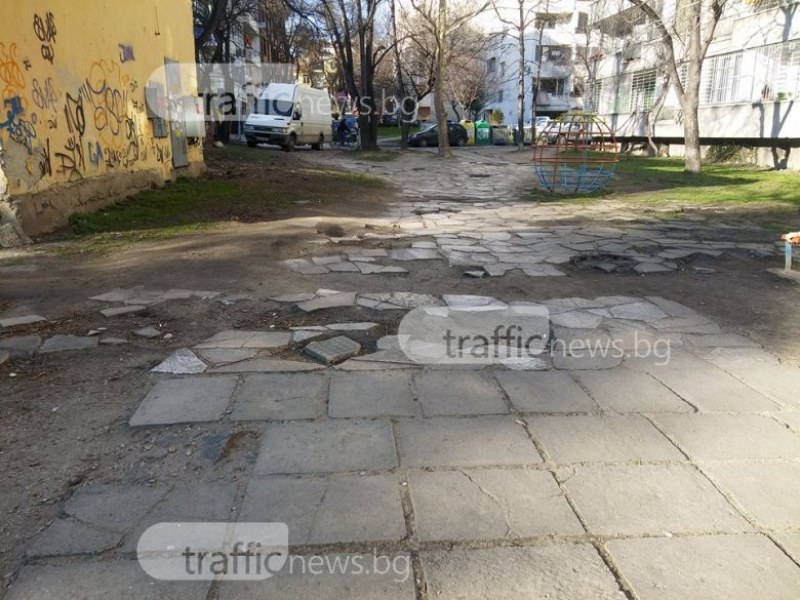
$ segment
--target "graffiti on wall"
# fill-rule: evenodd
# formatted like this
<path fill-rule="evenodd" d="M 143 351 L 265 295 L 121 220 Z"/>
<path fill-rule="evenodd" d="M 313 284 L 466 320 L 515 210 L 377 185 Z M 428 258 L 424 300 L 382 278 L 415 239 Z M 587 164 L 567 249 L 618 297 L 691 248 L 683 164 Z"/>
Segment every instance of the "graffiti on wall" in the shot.
<path fill-rule="evenodd" d="M 41 54 L 42 58 L 53 64 L 55 57 L 55 46 L 57 31 L 54 16 L 52 12 L 47 12 L 44 17 L 34 13 L 33 22 L 33 29 L 37 38 L 41 43 Z"/>

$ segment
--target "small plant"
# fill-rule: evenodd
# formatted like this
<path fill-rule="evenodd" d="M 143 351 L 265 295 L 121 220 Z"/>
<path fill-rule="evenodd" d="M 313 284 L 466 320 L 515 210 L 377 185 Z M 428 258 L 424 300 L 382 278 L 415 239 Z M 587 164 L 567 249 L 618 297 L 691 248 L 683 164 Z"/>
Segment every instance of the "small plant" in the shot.
<path fill-rule="evenodd" d="M 730 145 L 718 145 L 712 146 L 706 151 L 705 160 L 712 163 L 721 164 L 752 164 L 755 162 L 754 149 L 732 144 Z"/>

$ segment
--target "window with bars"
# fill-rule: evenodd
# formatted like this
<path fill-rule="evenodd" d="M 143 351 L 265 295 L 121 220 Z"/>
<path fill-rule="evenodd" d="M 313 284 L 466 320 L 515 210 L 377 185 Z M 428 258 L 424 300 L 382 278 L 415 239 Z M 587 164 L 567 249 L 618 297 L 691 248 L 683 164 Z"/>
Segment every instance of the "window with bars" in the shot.
<path fill-rule="evenodd" d="M 635 73 L 632 78 L 631 84 L 630 107 L 630 112 L 641 110 L 649 110 L 653 105 L 655 100 L 656 78 L 656 71 L 653 69 Z"/>
<path fill-rule="evenodd" d="M 755 81 L 754 95 L 757 99 L 766 100 L 786 99 L 800 95 L 800 39 L 759 48 L 756 58 L 756 67 L 755 72 L 761 75 Z"/>
<path fill-rule="evenodd" d="M 709 104 L 731 102 L 743 99 L 740 82 L 741 78 L 741 67 L 743 52 L 737 52 L 708 58 L 704 63 L 701 86 L 701 98 L 703 102 Z"/>

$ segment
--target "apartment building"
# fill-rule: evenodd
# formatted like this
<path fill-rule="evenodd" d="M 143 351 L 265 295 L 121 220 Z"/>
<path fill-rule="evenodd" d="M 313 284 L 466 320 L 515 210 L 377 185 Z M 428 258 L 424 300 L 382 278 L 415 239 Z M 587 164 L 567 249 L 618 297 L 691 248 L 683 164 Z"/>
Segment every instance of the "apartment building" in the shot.
<path fill-rule="evenodd" d="M 701 139 L 704 145 L 737 144 L 759 147 L 763 164 L 779 167 L 800 168 L 800 151 L 791 156 L 791 148 L 800 146 L 800 74 L 800 4 L 795 0 L 730 0 L 726 5 L 703 65 L 699 115 Z M 671 150 L 680 153 L 683 134 L 680 107 L 672 86 L 665 86 L 666 71 L 663 65 L 662 45 L 657 29 L 627 0 L 597 0 L 592 4 L 591 25 L 596 31 L 590 51 L 587 106 L 604 116 L 621 139 L 641 139 L 651 131 L 658 140 L 670 145 Z M 663 0 L 653 4 L 670 27 L 679 9 L 679 0 Z M 662 103 L 658 97 L 667 89 Z"/>

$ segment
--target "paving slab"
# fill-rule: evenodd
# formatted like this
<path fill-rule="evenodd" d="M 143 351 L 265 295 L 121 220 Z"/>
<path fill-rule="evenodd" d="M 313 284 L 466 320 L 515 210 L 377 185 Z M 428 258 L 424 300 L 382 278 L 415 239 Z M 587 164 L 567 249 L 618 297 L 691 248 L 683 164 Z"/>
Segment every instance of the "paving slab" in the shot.
<path fill-rule="evenodd" d="M 219 420 L 227 408 L 238 379 L 230 376 L 215 376 L 164 380 L 160 381 L 149 391 L 129 422 L 129 426 L 144 426 L 199 422 L 213 422 Z"/>
<path fill-rule="evenodd" d="M 212 374 L 233 373 L 286 373 L 316 371 L 324 370 L 325 366 L 315 363 L 289 360 L 260 358 L 256 358 L 209 369 L 208 373 Z"/>
<path fill-rule="evenodd" d="M 231 364 L 254 358 L 258 354 L 257 350 L 214 348 L 200 349 L 195 353 L 204 360 L 213 365 L 220 366 Z"/>
<path fill-rule="evenodd" d="M 578 512 L 586 523 L 590 533 L 609 536 L 632 535 L 657 535 L 689 533 L 744 532 L 752 529 L 705 477 L 692 466 L 684 464 L 663 465 L 604 465 L 578 466 L 564 484 Z"/>
<path fill-rule="evenodd" d="M 189 348 L 183 348 L 174 352 L 166 359 L 151 370 L 153 373 L 176 374 L 202 374 L 208 369 L 208 365 L 199 358 Z"/>
<path fill-rule="evenodd" d="M 800 562 L 800 532 L 782 532 L 774 534 L 778 542 L 785 548 L 788 553 L 796 562 Z"/>
<path fill-rule="evenodd" d="M 30 315 L 25 315 L 13 317 L 8 317 L 0 318 L 0 328 L 8 328 L 17 326 L 33 324 L 46 321 L 47 319 L 39 315 L 32 314 Z"/>
<path fill-rule="evenodd" d="M 611 463 L 615 462 L 685 460 L 683 456 L 656 428 L 643 417 L 634 415 L 622 416 L 580 416 L 534 416 L 529 419 L 529 428 L 533 435 L 543 446 L 552 459 L 558 463 Z"/>
<path fill-rule="evenodd" d="M 390 372 L 346 372 L 333 374 L 330 382 L 328 411 L 331 417 L 340 418 L 362 417 L 366 418 L 383 417 L 408 417 L 420 414 L 420 407 L 411 394 L 411 374 L 406 371 L 394 371 Z"/>
<path fill-rule="evenodd" d="M 551 322 L 555 325 L 570 328 L 583 328 L 592 329 L 598 327 L 603 321 L 602 317 L 591 313 L 579 311 L 569 311 L 551 316 Z"/>
<path fill-rule="evenodd" d="M 313 359 L 323 364 L 328 365 L 336 364 L 355 356 L 361 351 L 361 345 L 357 342 L 345 336 L 338 336 L 330 339 L 310 343 L 304 349 L 304 353 Z"/>
<path fill-rule="evenodd" d="M 657 380 L 648 374 L 622 367 L 609 371 L 581 371 L 573 374 L 590 394 L 602 409 L 622 414 L 638 412 L 694 412 L 694 409 Z"/>
<path fill-rule="evenodd" d="M 114 307 L 104 309 L 99 312 L 107 318 L 141 313 L 147 310 L 147 306 L 135 305 L 128 306 Z"/>
<path fill-rule="evenodd" d="M 751 364 L 732 368 L 726 367 L 733 376 L 764 395 L 777 401 L 782 405 L 795 410 L 800 410 L 800 394 L 797 393 L 800 388 L 800 369 L 791 366 L 770 364 Z"/>
<path fill-rule="evenodd" d="M 768 416 L 752 414 L 727 415 L 723 414 L 662 414 L 653 414 L 652 419 L 669 436 L 695 461 L 749 459 L 800 458 L 800 436 L 785 427 Z"/>
<path fill-rule="evenodd" d="M 77 521 L 60 518 L 52 522 L 26 550 L 26 555 L 35 557 L 52 556 L 62 556 L 98 553 L 114 548 L 120 543 L 123 537 L 122 533 L 97 528 Z"/>
<path fill-rule="evenodd" d="M 556 369 L 563 370 L 590 370 L 588 371 L 614 369 L 623 363 L 623 358 L 619 356 L 609 355 L 603 356 L 597 355 L 593 356 L 588 352 L 580 352 L 571 354 L 555 353 L 552 355 L 553 365 Z"/>
<path fill-rule="evenodd" d="M 399 261 L 432 260 L 442 259 L 441 254 L 436 249 L 414 248 L 403 248 L 392 250 L 390 254 L 391 259 Z"/>
<path fill-rule="evenodd" d="M 542 460 L 522 426 L 510 417 L 483 416 L 466 418 L 439 417 L 420 420 L 405 420 L 398 423 L 396 427 L 401 465 L 408 467 L 462 467 L 539 464 Z"/>
<path fill-rule="evenodd" d="M 295 554 L 290 556 L 287 566 L 269 580 L 256 582 L 221 582 L 218 600 L 416 600 L 416 594 L 410 556 L 402 553 L 392 554 L 328 554 L 305 556 Z M 336 565 L 347 566 L 344 573 Z M 383 571 L 392 566 L 388 573 Z"/>
<path fill-rule="evenodd" d="M 38 351 L 40 354 L 44 354 L 67 351 L 77 351 L 96 348 L 99 342 L 97 337 L 89 337 L 66 335 L 56 335 L 46 339 Z"/>
<path fill-rule="evenodd" d="M 93 563 L 68 565 L 64 566 L 26 566 L 22 568 L 16 581 L 5 597 L 8 600 L 104 600 L 112 598 L 116 600 L 205 600 L 211 582 L 171 582 L 154 580 L 144 572 L 137 561 L 127 561 L 115 562 L 104 561 Z"/>
<path fill-rule="evenodd" d="M 398 463 L 393 432 L 390 422 L 378 421 L 338 420 L 312 423 L 297 422 L 276 424 L 272 423 L 265 427 L 262 444 L 254 470 L 255 477 L 261 477 L 274 474 L 328 473 L 352 471 L 377 471 L 394 469 Z"/>
<path fill-rule="evenodd" d="M 737 348 L 760 348 L 760 345 L 753 341 L 749 338 L 738 334 L 722 333 L 718 334 L 687 334 L 683 339 L 697 348 L 722 348 L 726 347 Z"/>
<path fill-rule="evenodd" d="M 351 307 L 355 305 L 356 301 L 356 296 L 355 292 L 337 292 L 331 294 L 319 295 L 313 299 L 305 302 L 298 303 L 297 307 L 305 312 L 314 312 L 320 310 L 332 308 Z"/>
<path fill-rule="evenodd" d="M 783 423 L 800 435 L 800 412 L 784 412 L 782 413 L 776 413 L 772 414 L 773 418 L 774 418 Z"/>
<path fill-rule="evenodd" d="M 729 493 L 738 504 L 762 526 L 772 529 L 781 529 L 800 528 L 800 464 L 792 462 L 744 463 L 737 462 L 728 464 L 702 464 L 701 468 L 724 490 Z"/>
<path fill-rule="evenodd" d="M 418 539 L 424 541 L 491 540 L 523 538 L 550 535 L 582 535 L 584 530 L 549 472 L 523 469 L 483 469 L 473 470 L 428 472 L 424 471 L 411 471 L 408 476 Z"/>
<path fill-rule="evenodd" d="M 467 599 L 500 600 L 556 599 L 561 600 L 625 600 L 626 597 L 594 547 L 587 544 L 554 544 L 529 547 L 505 547 L 482 549 L 455 548 L 450 550 L 421 553 L 421 560 L 428 587 L 429 597 L 439 600 L 463 600 Z"/>
<path fill-rule="evenodd" d="M 778 405 L 748 386 L 716 367 L 711 367 L 701 370 L 687 370 L 670 368 L 653 371 L 653 376 L 685 400 L 703 412 L 755 412 L 777 410 Z"/>
<path fill-rule="evenodd" d="M 261 420 L 280 421 L 284 420 L 315 419 L 323 414 L 327 381 L 323 375 L 310 373 L 298 373 L 296 374 L 255 374 L 245 376 L 243 384 L 239 386 L 234 397 L 234 404 L 231 419 L 238 421 Z"/>
<path fill-rule="evenodd" d="M 428 371 L 415 374 L 414 381 L 417 397 L 422 406 L 423 414 L 427 416 L 477 415 L 486 414 L 507 414 L 508 410 L 501 391 L 489 372 L 452 371 L 441 370 L 439 371 Z"/>
<path fill-rule="evenodd" d="M 41 346 L 42 340 L 40 336 L 36 335 L 28 336 L 16 336 L 0 339 L 0 349 L 7 350 L 11 358 L 18 358 L 27 359 L 32 358 L 37 349 Z"/>
<path fill-rule="evenodd" d="M 517 410 L 521 412 L 542 413 L 589 413 L 596 412 L 597 408 L 593 401 L 568 373 L 555 371 L 533 372 L 510 372 L 496 371 L 495 376 Z"/>
<path fill-rule="evenodd" d="M 306 477 L 302 478 L 274 477 L 251 481 L 248 485 L 239 520 L 246 522 L 284 522 L 289 526 L 289 545 L 322 544 L 397 541 L 406 537 L 406 527 L 400 492 L 401 488 L 397 475 L 376 475 L 340 474 L 326 477 Z"/>
<path fill-rule="evenodd" d="M 606 546 L 616 564 L 641 600 L 707 600 L 714 599 L 737 600 L 795 600 L 800 586 L 800 569 L 765 536 L 753 534 L 683 537 L 659 537 L 639 539 L 611 540 Z"/>
<path fill-rule="evenodd" d="M 220 348 L 225 349 L 279 349 L 288 346 L 291 341 L 291 333 L 283 331 L 257 331 L 227 330 L 217 334 L 195 346 L 198 349 Z"/>
<path fill-rule="evenodd" d="M 649 302 L 632 302 L 611 307 L 610 311 L 613 317 L 621 319 L 626 319 L 642 321 L 656 321 L 670 316 L 654 304 Z"/>
<path fill-rule="evenodd" d="M 139 521 L 159 502 L 165 497 L 170 488 L 163 487 L 94 485 L 78 489 L 67 501 L 64 506 L 64 513 L 68 516 L 101 530 L 122 533 L 126 531 Z"/>

